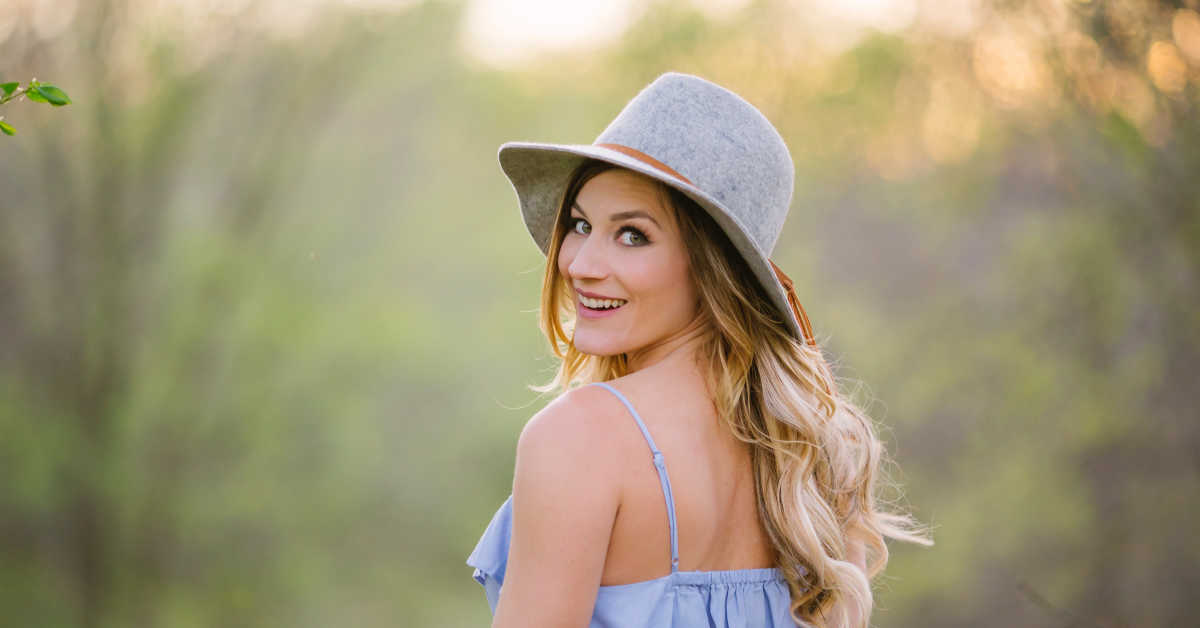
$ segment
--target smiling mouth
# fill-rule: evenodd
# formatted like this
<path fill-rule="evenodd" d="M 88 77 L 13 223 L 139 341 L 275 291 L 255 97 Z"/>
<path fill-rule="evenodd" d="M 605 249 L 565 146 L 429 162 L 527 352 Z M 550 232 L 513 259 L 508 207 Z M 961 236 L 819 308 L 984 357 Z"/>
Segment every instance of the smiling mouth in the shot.
<path fill-rule="evenodd" d="M 628 302 L 624 299 L 597 299 L 578 294 L 579 303 L 587 309 L 597 311 L 607 311 L 617 309 Z"/>

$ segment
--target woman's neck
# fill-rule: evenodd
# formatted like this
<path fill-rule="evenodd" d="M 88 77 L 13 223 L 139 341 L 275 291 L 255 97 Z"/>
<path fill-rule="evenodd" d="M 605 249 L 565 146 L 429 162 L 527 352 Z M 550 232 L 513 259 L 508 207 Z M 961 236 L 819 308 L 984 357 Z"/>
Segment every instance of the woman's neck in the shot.
<path fill-rule="evenodd" d="M 704 327 L 701 318 L 697 317 L 691 323 L 674 334 L 658 342 L 628 353 L 627 358 L 628 374 L 657 365 L 674 364 L 690 366 L 694 364 L 695 353 L 704 337 Z"/>

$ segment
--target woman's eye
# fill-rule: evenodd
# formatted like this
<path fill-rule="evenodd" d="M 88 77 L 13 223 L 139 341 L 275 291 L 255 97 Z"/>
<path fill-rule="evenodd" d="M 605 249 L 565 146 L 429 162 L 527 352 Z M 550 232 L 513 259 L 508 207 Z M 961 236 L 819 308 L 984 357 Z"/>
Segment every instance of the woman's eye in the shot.
<path fill-rule="evenodd" d="M 573 218 L 570 226 L 570 230 L 580 234 L 585 235 L 590 232 L 590 225 L 584 220 L 580 218 Z"/>
<path fill-rule="evenodd" d="M 619 236 L 619 240 L 623 243 L 632 246 L 638 246 L 646 244 L 648 241 L 645 236 L 645 235 L 633 228 L 625 228 Z"/>

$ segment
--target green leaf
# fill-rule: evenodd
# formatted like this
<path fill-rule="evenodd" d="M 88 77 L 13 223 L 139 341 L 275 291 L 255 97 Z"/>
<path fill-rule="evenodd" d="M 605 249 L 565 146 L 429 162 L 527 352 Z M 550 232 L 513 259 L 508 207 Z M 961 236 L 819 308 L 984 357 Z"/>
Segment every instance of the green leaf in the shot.
<path fill-rule="evenodd" d="M 15 91 L 19 85 L 19 82 L 10 82 L 6 83 L 0 84 L 0 89 L 3 89 L 5 96 L 11 95 L 13 91 Z"/>
<path fill-rule="evenodd" d="M 47 84 L 41 84 L 33 89 L 45 99 L 45 101 L 54 106 L 62 106 L 70 103 L 71 101 L 66 93 L 62 90 L 55 86 Z"/>
<path fill-rule="evenodd" d="M 47 98 L 46 98 L 37 91 L 36 92 L 36 88 L 33 88 L 28 91 L 25 94 L 28 99 L 32 101 L 39 102 L 49 102 Z"/>
<path fill-rule="evenodd" d="M 11 136 L 15 134 L 15 129 L 11 125 L 4 121 L 0 120 L 0 131 L 6 134 Z"/>

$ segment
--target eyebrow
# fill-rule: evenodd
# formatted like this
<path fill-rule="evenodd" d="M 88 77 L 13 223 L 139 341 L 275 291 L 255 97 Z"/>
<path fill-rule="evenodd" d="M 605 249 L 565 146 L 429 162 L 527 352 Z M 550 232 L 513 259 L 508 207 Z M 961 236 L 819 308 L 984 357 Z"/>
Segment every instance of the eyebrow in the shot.
<path fill-rule="evenodd" d="M 639 217 L 648 219 L 657 227 L 662 228 L 655 218 L 645 211 L 639 210 L 632 210 L 614 213 L 610 217 L 610 222 Z M 577 210 L 587 218 L 586 214 L 576 201 L 571 207 Z"/>

